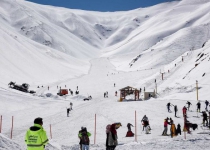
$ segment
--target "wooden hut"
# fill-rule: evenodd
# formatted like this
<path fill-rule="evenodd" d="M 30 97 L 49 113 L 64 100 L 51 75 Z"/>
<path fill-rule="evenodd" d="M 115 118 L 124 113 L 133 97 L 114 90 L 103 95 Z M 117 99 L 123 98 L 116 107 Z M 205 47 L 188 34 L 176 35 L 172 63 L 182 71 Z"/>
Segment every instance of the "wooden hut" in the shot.
<path fill-rule="evenodd" d="M 139 90 L 135 88 L 128 86 L 126 87 L 125 87 L 121 89 L 120 90 L 120 100 L 121 102 L 124 98 L 125 99 L 126 96 L 132 94 L 134 94 L 134 100 L 138 100 L 139 98 Z"/>

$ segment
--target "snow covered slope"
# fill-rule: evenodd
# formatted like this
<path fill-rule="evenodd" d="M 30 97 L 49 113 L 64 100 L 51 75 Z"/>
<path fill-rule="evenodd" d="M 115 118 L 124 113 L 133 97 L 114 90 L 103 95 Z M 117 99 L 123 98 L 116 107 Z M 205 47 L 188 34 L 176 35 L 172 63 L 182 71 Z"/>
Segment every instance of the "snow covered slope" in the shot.
<path fill-rule="evenodd" d="M 200 149 L 208 149 L 209 130 L 200 127 L 202 120 L 201 114 L 196 112 L 197 95 L 196 90 L 196 79 L 198 83 L 198 98 L 202 104 L 202 110 L 205 110 L 204 100 L 209 99 L 210 77 L 210 11 L 210 2 L 206 0 L 184 0 L 161 4 L 146 8 L 140 8 L 135 10 L 119 12 L 96 12 L 61 8 L 36 4 L 22 0 L 0 0 L 0 104 L 0 113 L 3 117 L 0 139 L 0 149 L 26 149 L 24 138 L 25 132 L 33 123 L 33 118 L 40 117 L 44 118 L 44 125 L 51 143 L 45 148 L 51 150 L 63 150 L 78 149 L 78 130 L 85 125 L 92 134 L 90 138 L 91 143 L 90 148 L 94 150 L 100 150 L 105 149 L 105 128 L 108 123 L 120 122 L 124 125 L 118 130 L 119 145 L 116 149 L 127 150 L 152 149 L 189 149 L 193 150 Z M 163 119 L 171 116 L 176 124 L 180 123 L 183 128 L 182 106 L 186 105 L 186 101 L 191 101 L 193 105 L 188 113 L 188 120 L 199 125 L 198 130 L 194 131 L 184 139 L 183 135 L 175 138 L 164 137 L 160 136 L 163 129 Z M 146 101 L 126 101 L 119 103 L 119 93 L 116 97 L 113 93 L 126 86 L 131 86 L 137 88 L 155 89 L 155 79 L 157 84 L 157 98 Z M 19 84 L 27 82 L 37 93 L 33 95 L 8 88 L 9 81 L 15 81 Z M 129 121 L 133 125 L 135 120 L 134 114 L 135 110 L 137 114 L 137 143 L 134 137 L 124 138 L 127 131 L 126 125 Z M 145 114 L 149 117 L 152 133 L 147 136 L 142 130 L 141 119 Z M 79 95 L 68 95 L 64 97 L 57 96 L 58 87 L 70 89 L 75 92 L 78 85 Z M 169 102 L 178 106 L 178 118 L 174 118 L 174 113 L 168 113 L 165 106 Z M 70 113 L 70 117 L 66 118 L 66 107 L 69 106 L 69 102 L 73 102 L 73 109 Z M 12 115 L 14 118 L 13 142 L 10 140 L 11 122 Z M 94 126 L 95 115 L 97 116 L 96 143 L 94 145 Z M 94 98 L 90 101 L 83 101 L 89 94 Z M 103 95 L 107 90 L 109 97 L 104 99 Z M 52 125 L 52 140 L 50 136 L 50 125 Z M 139 98 L 143 99 L 142 92 Z"/>

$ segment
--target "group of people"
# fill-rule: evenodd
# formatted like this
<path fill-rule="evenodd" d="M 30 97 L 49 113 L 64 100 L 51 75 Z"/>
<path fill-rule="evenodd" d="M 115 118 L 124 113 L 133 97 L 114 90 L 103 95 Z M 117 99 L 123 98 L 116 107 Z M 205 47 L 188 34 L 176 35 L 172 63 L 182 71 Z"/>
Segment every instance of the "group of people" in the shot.
<path fill-rule="evenodd" d="M 39 117 L 34 120 L 34 125 L 29 128 L 26 133 L 25 138 L 25 142 L 27 146 L 27 150 L 34 150 L 34 146 L 37 150 L 44 150 L 45 147 L 48 142 L 48 138 L 46 132 L 42 127 L 43 123 L 43 119 Z M 110 125 L 107 125 L 106 130 L 106 150 L 114 150 L 115 148 L 118 144 L 117 130 L 121 125 L 122 127 L 121 123 L 114 123 Z M 164 121 L 164 129 L 162 135 L 165 136 L 169 136 L 168 131 L 168 125 L 170 125 L 170 133 L 171 137 L 177 136 L 179 133 L 181 136 L 181 128 L 180 124 L 177 124 L 177 127 L 175 126 L 174 121 L 170 118 L 167 117 Z M 89 146 L 90 142 L 89 138 L 92 134 L 88 132 L 86 127 L 81 127 L 81 129 L 78 134 L 78 136 L 80 140 L 79 145 L 80 143 L 80 149 L 83 150 L 89 150 Z M 182 110 L 183 112 L 183 116 L 185 119 L 185 127 L 189 134 L 190 133 L 189 129 L 190 125 L 193 125 L 186 119 L 187 117 L 187 109 L 189 112 L 191 104 L 188 100 L 187 103 L 187 108 L 185 105 Z M 145 114 L 141 121 L 143 126 L 143 132 L 145 129 L 145 133 L 148 134 L 149 133 L 151 129 L 149 125 L 149 120 L 148 118 Z M 206 111 L 202 111 L 203 120 L 203 124 L 207 126 L 209 125 L 208 118 Z M 170 112 L 170 106 L 174 106 L 175 116 L 176 118 L 176 113 L 178 110 L 177 106 L 170 103 L 167 104 L 168 112 Z M 128 130 L 127 134 L 126 136 L 131 133 L 132 133 L 131 136 L 135 136 L 134 135 L 131 130 L 131 126 L 132 128 L 134 126 L 130 123 L 127 124 Z M 69 117 L 69 113 L 72 109 L 73 104 L 71 101 L 70 104 L 68 108 L 67 109 L 67 117 Z M 197 105 L 197 111 L 200 112 L 200 107 L 201 105 L 199 101 L 196 105 Z M 205 102 L 206 106 L 205 110 L 209 110 L 208 109 L 209 102 L 206 100 Z M 108 91 L 104 93 L 108 94 Z"/>
<path fill-rule="evenodd" d="M 167 134 L 168 129 L 168 125 L 171 125 L 170 132 L 171 137 L 173 137 L 179 134 L 181 135 L 181 127 L 179 123 L 177 126 L 177 128 L 176 128 L 173 120 L 172 119 L 171 117 L 169 120 L 168 116 L 165 120 L 164 118 L 164 129 L 162 135 L 165 136 L 169 136 L 169 134 Z"/>
<path fill-rule="evenodd" d="M 177 115 L 178 110 L 177 105 L 174 105 L 169 102 L 168 104 L 167 102 L 167 106 L 166 104 L 168 112 L 172 112 L 170 109 L 171 106 L 174 106 L 174 109 L 175 117 L 179 117 Z"/>
<path fill-rule="evenodd" d="M 201 104 L 199 100 L 196 105 L 197 106 L 196 110 L 198 111 L 196 112 L 200 112 L 202 113 L 203 119 L 203 125 L 205 126 L 209 126 L 208 121 L 208 117 L 206 111 L 208 111 L 209 102 L 207 99 L 205 102 L 206 108 L 205 106 L 205 111 L 203 111 L 201 112 Z M 183 117 L 184 117 L 186 121 L 185 122 L 185 127 L 184 127 L 187 132 L 190 133 L 190 129 L 189 131 L 190 125 L 192 125 L 192 123 L 191 123 L 186 119 L 187 117 L 187 110 L 190 111 L 190 107 L 192 104 L 191 102 L 187 101 L 187 106 L 184 106 L 182 109 Z M 164 128 L 163 135 L 167 135 L 167 128 L 168 124 L 171 125 L 171 129 L 173 126 L 172 126 L 173 124 L 173 120 L 170 118 L 170 121 L 167 120 L 169 120 L 167 117 L 164 121 Z M 177 112 L 178 110 L 177 105 L 174 105 L 169 102 L 166 106 L 167 106 L 168 112 L 171 112 L 170 107 L 170 106 L 174 106 L 175 117 L 177 117 Z M 176 131 L 176 135 L 180 131 L 181 134 L 181 130 L 179 129 L 180 125 L 178 123 L 177 128 L 177 129 L 173 131 Z"/>
<path fill-rule="evenodd" d="M 108 98 L 108 91 L 107 91 L 105 92 L 104 93 L 104 98 Z"/>

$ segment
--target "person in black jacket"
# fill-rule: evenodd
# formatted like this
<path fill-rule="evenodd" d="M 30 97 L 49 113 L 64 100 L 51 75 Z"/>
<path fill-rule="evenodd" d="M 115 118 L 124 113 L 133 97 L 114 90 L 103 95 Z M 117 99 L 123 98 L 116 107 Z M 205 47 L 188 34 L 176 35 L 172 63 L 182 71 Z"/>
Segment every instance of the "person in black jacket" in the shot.
<path fill-rule="evenodd" d="M 189 105 L 187 107 L 189 112 L 190 106 L 191 104 L 192 106 L 191 102 L 187 101 L 187 103 L 185 104 Z"/>
<path fill-rule="evenodd" d="M 170 111 L 171 113 L 170 106 L 171 106 L 173 105 L 169 102 L 170 103 L 166 103 L 168 104 L 166 105 L 169 113 Z"/>
<path fill-rule="evenodd" d="M 197 112 L 200 112 L 201 103 L 199 102 L 195 105 L 197 105 Z"/>
<path fill-rule="evenodd" d="M 206 106 L 205 110 L 208 111 L 208 109 L 209 101 L 207 99 L 205 102 Z"/>
<path fill-rule="evenodd" d="M 175 117 L 177 117 L 176 112 L 177 114 L 178 109 L 176 104 L 174 107 Z"/>
<path fill-rule="evenodd" d="M 179 123 L 177 126 L 176 133 L 176 135 L 180 134 L 181 136 L 181 127 Z"/>
<path fill-rule="evenodd" d="M 203 124 L 204 126 L 208 126 L 208 118 L 207 120 L 208 117 L 206 112 L 204 111 L 202 112 L 203 120 Z"/>
<path fill-rule="evenodd" d="M 79 140 L 80 150 L 82 150 L 82 148 L 81 137 L 79 135 L 81 134 L 84 127 L 81 127 L 81 129 L 78 133 L 78 137 L 80 141 Z"/>

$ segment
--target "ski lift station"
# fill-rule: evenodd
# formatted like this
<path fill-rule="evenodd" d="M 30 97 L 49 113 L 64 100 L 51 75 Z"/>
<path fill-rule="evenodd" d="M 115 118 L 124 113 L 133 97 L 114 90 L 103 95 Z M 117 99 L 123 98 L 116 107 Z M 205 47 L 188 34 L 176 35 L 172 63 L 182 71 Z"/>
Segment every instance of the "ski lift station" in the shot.
<path fill-rule="evenodd" d="M 122 100 L 126 99 L 127 96 L 132 95 L 134 96 L 131 96 L 131 99 L 136 100 L 134 101 L 139 100 L 139 90 L 137 88 L 133 88 L 133 87 L 128 86 L 126 87 L 125 87 L 121 89 L 120 90 L 120 101 L 124 101 Z"/>

